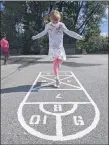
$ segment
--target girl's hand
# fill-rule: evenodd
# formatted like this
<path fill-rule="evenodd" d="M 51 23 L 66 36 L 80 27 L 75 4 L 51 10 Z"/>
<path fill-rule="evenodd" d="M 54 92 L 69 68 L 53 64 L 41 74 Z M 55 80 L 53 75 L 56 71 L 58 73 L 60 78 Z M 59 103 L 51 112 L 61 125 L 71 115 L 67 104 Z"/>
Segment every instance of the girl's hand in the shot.
<path fill-rule="evenodd" d="M 81 39 L 81 40 L 85 40 L 85 36 L 84 35 Z"/>
<path fill-rule="evenodd" d="M 32 40 L 35 40 L 35 36 L 32 36 Z"/>

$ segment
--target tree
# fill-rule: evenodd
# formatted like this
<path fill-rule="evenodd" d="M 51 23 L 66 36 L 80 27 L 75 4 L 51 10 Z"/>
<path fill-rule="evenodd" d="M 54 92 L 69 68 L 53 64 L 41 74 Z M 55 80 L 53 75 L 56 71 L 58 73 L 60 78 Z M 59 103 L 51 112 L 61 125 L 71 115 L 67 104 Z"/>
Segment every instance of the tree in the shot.
<path fill-rule="evenodd" d="M 43 43 L 42 44 L 42 39 L 38 40 L 40 41 L 33 42 L 31 39 L 32 35 L 35 35 L 40 32 L 44 29 L 44 24 L 42 16 L 43 11 L 48 8 L 48 2 L 43 3 L 45 2 L 30 1 L 28 2 L 26 2 L 26 12 L 24 16 L 24 20 L 23 22 L 25 31 L 23 39 L 23 52 L 24 54 L 28 54 L 31 50 L 31 49 L 35 51 L 37 52 L 35 53 L 40 53 L 40 47 Z"/>
<path fill-rule="evenodd" d="M 83 49 L 84 51 L 84 48 L 87 52 L 88 53 L 108 53 L 108 37 L 104 37 L 99 35 L 99 32 L 97 35 L 97 29 L 95 28 L 93 28 L 93 31 L 91 28 L 91 33 L 89 34 L 96 33 L 96 35 L 90 35 L 89 39 L 86 40 L 88 41 L 80 42 L 82 41 L 77 41 L 77 46 L 79 49 Z"/>
<path fill-rule="evenodd" d="M 15 47 L 19 48 L 21 46 L 18 44 L 22 44 L 19 41 L 19 37 L 21 37 L 16 30 L 16 24 L 21 23 L 23 19 L 23 16 L 25 12 L 25 2 L 19 1 L 13 2 L 9 1 L 5 1 L 7 2 L 4 2 L 5 9 L 4 10 L 1 14 L 1 32 L 5 32 L 7 35 L 7 39 L 9 40 L 10 44 L 10 48 L 17 48 Z"/>
<path fill-rule="evenodd" d="M 96 29 L 93 31 L 98 31 L 99 23 L 101 19 L 104 15 L 105 8 L 108 2 L 104 1 L 92 1 L 94 2 L 86 1 L 44 1 L 46 2 L 38 1 L 17 1 L 15 2 L 7 1 L 5 2 L 4 3 L 5 9 L 3 13 L 1 15 L 1 25 L 2 31 L 5 31 L 12 47 L 16 47 L 16 44 L 20 46 L 17 47 L 19 47 L 23 46 L 23 53 L 26 53 L 24 54 L 30 53 L 30 50 L 33 49 L 39 53 L 40 53 L 40 48 L 44 47 L 46 42 L 46 45 L 48 41 L 47 37 L 44 37 L 34 42 L 31 40 L 31 36 L 36 34 L 42 31 L 44 28 L 45 23 L 44 22 L 44 18 L 42 17 L 42 13 L 46 10 L 50 12 L 51 12 L 52 9 L 57 9 L 63 13 L 63 20 L 66 25 L 69 29 L 74 31 L 80 34 L 81 35 L 85 35 L 86 37 L 86 42 L 91 36 L 92 35 L 96 35 L 90 31 L 92 30 L 90 29 Z M 66 35 L 65 36 L 65 43 L 72 43 L 76 45 L 76 40 L 71 38 Z M 23 24 L 24 26 L 23 30 L 24 28 L 23 34 L 19 31 L 16 30 L 16 25 L 18 26 L 19 24 Z"/>
<path fill-rule="evenodd" d="M 107 4 L 107 2 L 103 1 L 97 1 L 93 2 L 87 1 L 76 1 L 70 2 L 72 1 L 66 2 L 64 1 L 63 3 L 61 2 L 59 2 L 59 4 L 61 3 L 61 7 L 63 8 L 63 20 L 66 24 L 69 29 L 74 31 L 82 35 L 86 36 L 86 41 L 88 41 L 88 39 L 90 36 L 91 35 L 89 34 L 97 36 L 94 34 L 96 33 L 91 33 L 90 29 L 93 29 L 93 27 L 95 31 L 95 28 L 97 32 L 96 34 L 99 34 L 100 30 L 99 29 L 99 24 L 101 20 L 101 19 L 104 15 Z M 76 44 L 76 40 L 68 37 L 66 35 L 66 42 L 64 41 L 66 43 L 72 43 L 72 42 Z M 57 4 L 58 6 L 58 3 Z"/>

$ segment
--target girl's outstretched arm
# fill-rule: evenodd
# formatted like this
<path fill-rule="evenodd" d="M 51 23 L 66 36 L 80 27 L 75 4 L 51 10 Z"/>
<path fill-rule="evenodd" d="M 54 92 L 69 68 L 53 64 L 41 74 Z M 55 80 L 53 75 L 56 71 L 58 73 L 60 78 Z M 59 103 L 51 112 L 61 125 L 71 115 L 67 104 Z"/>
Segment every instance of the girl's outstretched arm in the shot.
<path fill-rule="evenodd" d="M 42 37 L 47 34 L 48 30 L 48 23 L 45 27 L 45 30 L 35 36 L 32 36 L 33 41 L 34 40 L 39 38 Z"/>
<path fill-rule="evenodd" d="M 68 30 L 64 23 L 63 22 L 62 28 L 63 26 L 63 31 L 68 35 L 71 37 L 75 38 L 76 39 L 83 40 L 84 38 L 84 37 L 78 34 L 73 31 Z"/>

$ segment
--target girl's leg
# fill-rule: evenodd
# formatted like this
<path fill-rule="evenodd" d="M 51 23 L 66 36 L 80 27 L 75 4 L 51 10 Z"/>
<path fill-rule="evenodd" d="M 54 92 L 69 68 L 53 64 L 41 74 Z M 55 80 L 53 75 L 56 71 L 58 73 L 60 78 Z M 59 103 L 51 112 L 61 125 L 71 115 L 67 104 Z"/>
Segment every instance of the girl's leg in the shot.
<path fill-rule="evenodd" d="M 6 52 L 3 51 L 4 59 L 4 66 L 6 63 Z"/>
<path fill-rule="evenodd" d="M 7 62 L 7 58 L 5 54 L 4 57 L 4 66 Z"/>
<path fill-rule="evenodd" d="M 60 64 L 64 61 L 62 59 L 58 58 L 58 71 L 60 66 Z"/>
<path fill-rule="evenodd" d="M 53 62 L 53 70 L 56 77 L 58 76 L 58 58 L 55 58 Z"/>
<path fill-rule="evenodd" d="M 55 76 L 57 76 L 58 78 L 59 74 L 59 66 L 63 61 L 61 59 L 57 58 L 55 58 L 53 62 L 53 68 Z"/>
<path fill-rule="evenodd" d="M 55 59 L 54 59 L 53 63 L 53 67 L 54 73 L 56 77 L 56 85 L 58 88 L 60 83 L 59 78 L 59 66 L 61 62 L 62 64 L 62 60 L 58 58 L 57 58 Z"/>
<path fill-rule="evenodd" d="M 6 52 L 4 62 L 5 66 L 7 64 L 8 56 Z"/>
<path fill-rule="evenodd" d="M 9 59 L 10 55 L 10 53 L 8 49 L 7 59 Z"/>
<path fill-rule="evenodd" d="M 9 53 L 7 52 L 9 51 L 5 52 L 5 57 L 4 64 L 7 64 Z"/>

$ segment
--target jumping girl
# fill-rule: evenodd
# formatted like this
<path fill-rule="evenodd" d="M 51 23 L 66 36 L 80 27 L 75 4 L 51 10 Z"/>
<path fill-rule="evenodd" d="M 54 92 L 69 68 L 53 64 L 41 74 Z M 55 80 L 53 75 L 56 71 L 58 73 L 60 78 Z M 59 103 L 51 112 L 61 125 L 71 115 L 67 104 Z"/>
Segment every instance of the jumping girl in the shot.
<path fill-rule="evenodd" d="M 64 23 L 60 22 L 61 20 L 61 15 L 59 11 L 55 10 L 52 13 L 51 11 L 50 17 L 50 21 L 52 21 L 45 25 L 45 30 L 35 36 L 32 37 L 33 40 L 37 39 L 43 36 L 48 33 L 49 35 L 49 52 L 50 60 L 54 61 L 53 62 L 53 68 L 54 74 L 56 78 L 56 82 L 55 87 L 59 87 L 60 86 L 59 73 L 59 66 L 65 59 L 66 61 L 66 56 L 65 51 L 63 45 L 63 32 L 64 32 L 68 35 L 72 37 L 77 39 L 82 40 L 84 39 L 84 37 L 79 35 L 76 33 L 72 31 L 68 30 Z"/>

